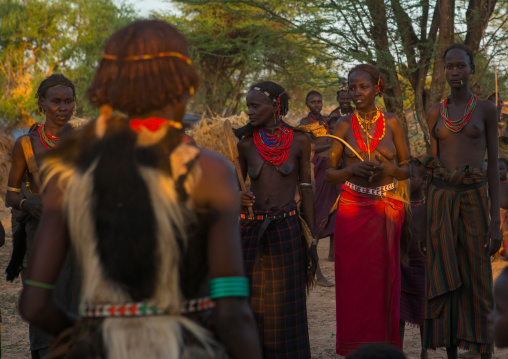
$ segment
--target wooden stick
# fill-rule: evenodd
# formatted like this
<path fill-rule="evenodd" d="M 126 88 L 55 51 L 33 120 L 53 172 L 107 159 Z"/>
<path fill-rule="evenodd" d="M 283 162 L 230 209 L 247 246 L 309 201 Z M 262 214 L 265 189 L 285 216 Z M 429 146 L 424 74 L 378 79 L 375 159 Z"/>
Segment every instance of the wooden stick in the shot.
<path fill-rule="evenodd" d="M 239 154 L 237 148 L 237 139 L 233 132 L 232 127 L 230 122 L 227 118 L 224 122 L 224 131 L 226 138 L 230 154 L 230 158 L 234 165 L 240 185 L 242 191 L 246 192 L 247 191 L 238 158 L 239 158 Z M 252 207 L 247 207 L 250 217 L 254 217 L 254 213 Z"/>
<path fill-rule="evenodd" d="M 327 134 L 326 137 L 329 137 L 336 140 L 340 142 L 350 149 L 361 161 L 364 161 L 362 157 L 353 149 L 351 145 L 350 145 L 344 140 L 336 136 L 330 135 Z"/>
<path fill-rule="evenodd" d="M 498 84 L 497 69 L 497 65 L 493 66 L 495 67 L 495 100 L 496 108 L 498 105 Z M 498 116 L 500 115 L 499 113 Z M 498 119 L 499 121 L 499 118 Z"/>

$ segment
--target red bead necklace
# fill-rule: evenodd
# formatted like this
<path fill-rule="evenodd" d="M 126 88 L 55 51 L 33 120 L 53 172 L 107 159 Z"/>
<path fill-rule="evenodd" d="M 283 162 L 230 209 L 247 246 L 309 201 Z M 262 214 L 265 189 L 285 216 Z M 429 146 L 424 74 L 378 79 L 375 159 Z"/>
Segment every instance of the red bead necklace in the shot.
<path fill-rule="evenodd" d="M 38 130 L 40 139 L 45 148 L 50 149 L 55 147 L 56 146 L 54 142 L 51 140 L 56 140 L 57 142 L 59 138 L 57 136 L 53 136 L 46 133 L 44 129 L 45 124 L 44 123 L 41 127 L 39 124 Z"/>
<path fill-rule="evenodd" d="M 473 94 L 471 94 L 471 97 L 468 102 L 465 109 L 464 114 L 462 118 L 456 121 L 452 121 L 449 119 L 448 108 L 448 103 L 450 99 L 449 95 L 441 104 L 440 108 L 441 116 L 447 129 L 453 132 L 460 132 L 464 126 L 468 123 L 471 118 L 477 103 L 477 97 Z"/>
<path fill-rule="evenodd" d="M 362 130 L 366 133 L 367 141 L 367 145 L 363 139 L 360 130 L 359 116 L 357 111 L 353 114 L 352 119 L 352 127 L 354 136 L 357 142 L 360 149 L 364 152 L 368 153 L 370 160 L 370 153 L 374 151 L 377 147 L 380 141 L 384 138 L 385 132 L 385 122 L 383 113 L 378 109 L 378 113 L 376 114 L 375 119 L 377 117 L 376 123 L 376 127 L 375 131 L 374 136 L 371 136 L 367 130 L 362 125 Z M 365 120 L 360 117 L 361 122 L 369 122 L 371 121 Z M 372 142 L 369 146 L 369 138 L 372 138 Z"/>
<path fill-rule="evenodd" d="M 310 118 L 313 123 L 319 123 L 319 122 L 310 112 L 308 116 Z M 321 117 L 324 123 L 326 129 L 329 130 L 329 125 L 324 116 L 321 115 Z"/>
<path fill-rule="evenodd" d="M 253 134 L 254 143 L 261 158 L 266 162 L 275 166 L 279 166 L 284 163 L 285 163 L 289 156 L 289 152 L 293 139 L 293 130 L 291 129 L 279 127 L 274 135 L 268 135 L 264 129 L 256 129 Z"/>

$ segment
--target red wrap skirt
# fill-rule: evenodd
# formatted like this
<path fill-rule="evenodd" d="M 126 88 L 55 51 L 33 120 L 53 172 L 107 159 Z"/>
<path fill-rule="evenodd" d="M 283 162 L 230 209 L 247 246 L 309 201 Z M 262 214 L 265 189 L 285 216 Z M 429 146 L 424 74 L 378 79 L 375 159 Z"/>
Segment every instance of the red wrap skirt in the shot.
<path fill-rule="evenodd" d="M 336 353 L 345 356 L 364 344 L 376 342 L 386 342 L 400 348 L 399 325 L 401 280 L 400 263 L 400 243 L 401 229 L 404 218 L 404 207 L 402 202 L 384 197 L 379 200 L 367 197 L 343 185 L 335 226 L 335 271 L 336 305 Z"/>

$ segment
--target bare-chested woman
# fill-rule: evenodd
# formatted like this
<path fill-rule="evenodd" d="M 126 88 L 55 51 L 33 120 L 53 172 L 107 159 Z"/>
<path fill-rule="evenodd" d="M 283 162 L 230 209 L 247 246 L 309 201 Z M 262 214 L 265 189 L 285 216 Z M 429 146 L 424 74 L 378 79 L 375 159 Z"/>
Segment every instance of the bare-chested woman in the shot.
<path fill-rule="evenodd" d="M 316 251 L 313 255 L 317 257 L 317 246 L 320 239 L 330 237 L 329 256 L 333 262 L 334 235 L 335 217 L 328 221 L 327 220 L 331 209 L 335 203 L 340 193 L 340 185 L 331 185 L 325 182 L 325 173 L 327 166 L 327 162 L 329 151 L 331 144 L 331 139 L 327 137 L 315 137 L 310 131 L 309 136 L 316 150 L 312 160 L 314 172 L 314 201 L 316 216 L 315 229 L 316 233 L 314 234 L 317 240 L 317 244 L 311 248 Z M 308 115 L 300 120 L 300 125 L 304 126 L 313 123 L 317 123 L 325 127 L 328 132 L 330 131 L 330 124 L 321 113 L 323 103 L 321 94 L 316 91 L 310 91 L 306 97 L 306 105 L 309 110 Z M 318 260 L 316 264 L 316 280 L 318 285 L 328 287 L 334 284 L 324 277 Z"/>
<path fill-rule="evenodd" d="M 302 237 L 295 198 L 295 190 L 299 183 L 301 195 L 301 212 L 312 233 L 314 233 L 314 209 L 310 162 L 310 141 L 306 134 L 294 131 L 282 121 L 282 117 L 287 113 L 289 96 L 281 86 L 268 80 L 251 87 L 246 98 L 250 123 L 244 130 L 249 130 L 249 134 L 238 143 L 240 163 L 244 176 L 248 173 L 251 180 L 251 192 L 242 193 L 242 206 L 252 206 L 255 217 L 250 219 L 243 214 L 241 224 L 243 251 L 247 274 L 251 282 L 251 304 L 257 323 L 265 359 L 274 358 L 310 358 L 306 303 L 307 255 L 307 244 Z"/>
<path fill-rule="evenodd" d="M 434 105 L 429 111 L 428 122 L 431 133 L 431 156 L 422 156 L 418 158 L 420 168 L 432 176 L 427 195 L 427 224 L 426 251 L 427 261 L 425 330 L 424 339 L 426 348 L 446 347 L 448 358 L 457 358 L 457 346 L 480 353 L 483 358 L 490 358 L 493 347 L 492 338 L 489 333 L 487 317 L 493 306 L 491 256 L 497 252 L 501 244 L 498 157 L 498 119 L 496 106 L 490 101 L 477 99 L 468 86 L 469 79 L 475 70 L 473 51 L 463 44 L 455 44 L 446 49 L 444 57 L 446 78 L 452 93 L 440 104 Z M 486 149 L 488 153 L 488 167 L 487 171 L 488 195 L 483 168 L 483 159 Z M 489 219 L 489 196 L 491 202 Z"/>
<path fill-rule="evenodd" d="M 400 293 L 400 248 L 401 228 L 405 215 L 403 203 L 393 194 L 394 180 L 406 180 L 409 176 L 409 156 L 400 120 L 392 113 L 383 113 L 375 104 L 375 98 L 382 93 L 384 86 L 378 70 L 374 66 L 362 64 L 355 67 L 349 72 L 348 79 L 349 92 L 357 110 L 351 115 L 343 117 L 336 125 L 334 134 L 349 144 L 359 155 L 339 141 L 334 141 L 331 148 L 326 175 L 327 181 L 333 184 L 344 183 L 338 207 L 335 229 L 335 259 L 337 332 L 336 353 L 344 356 L 363 344 L 375 342 L 387 342 L 400 347 L 399 327 Z M 342 158 L 344 162 L 344 169 L 337 168 Z"/>

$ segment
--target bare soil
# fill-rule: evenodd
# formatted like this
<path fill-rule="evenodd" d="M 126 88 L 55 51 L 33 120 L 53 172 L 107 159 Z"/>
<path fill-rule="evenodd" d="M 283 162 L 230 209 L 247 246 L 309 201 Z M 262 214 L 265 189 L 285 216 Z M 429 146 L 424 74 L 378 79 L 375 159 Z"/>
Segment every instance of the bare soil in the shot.
<path fill-rule="evenodd" d="M 308 313 L 312 358 L 316 359 L 339 358 L 335 353 L 335 288 L 316 286 L 311 292 L 308 298 Z M 27 323 L 20 318 L 17 308 L 17 303 L 21 290 L 21 283 L 19 278 L 12 284 L 0 278 L 0 306 L 2 318 L 1 333 L 1 358 L 6 359 L 13 359 L 30 358 Z M 4 203 L 0 199 L 0 218 L 7 233 L 7 240 L 4 246 L 0 248 L 0 276 L 4 276 L 4 272 L 12 251 L 10 212 L 4 207 Z M 420 355 L 420 349 L 419 328 L 407 327 L 405 335 L 404 350 L 409 359 L 418 359 Z M 327 279 L 333 283 L 334 277 L 333 262 L 327 261 L 329 243 L 329 239 L 322 239 L 318 247 L 318 251 L 322 270 Z M 446 352 L 441 349 L 434 351 L 429 351 L 429 358 L 446 358 Z M 495 359 L 508 358 L 508 350 L 496 350 Z M 493 264 L 495 277 L 497 276 L 506 262 L 497 262 Z"/>

